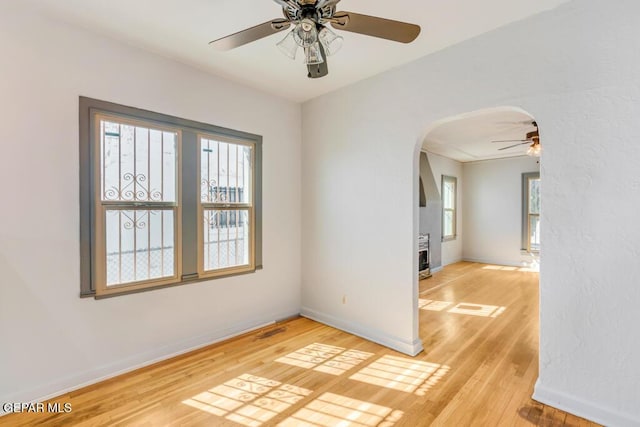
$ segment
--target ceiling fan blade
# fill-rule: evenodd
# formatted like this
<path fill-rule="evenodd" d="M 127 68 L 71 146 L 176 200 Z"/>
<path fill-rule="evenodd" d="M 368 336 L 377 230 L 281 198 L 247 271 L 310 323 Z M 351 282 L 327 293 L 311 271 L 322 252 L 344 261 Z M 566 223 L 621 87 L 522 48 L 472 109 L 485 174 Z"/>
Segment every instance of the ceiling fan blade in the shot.
<path fill-rule="evenodd" d="M 420 26 L 416 25 L 392 20 L 349 12 L 337 12 L 330 21 L 335 28 L 342 30 L 361 34 L 385 39 L 405 43 L 409 43 L 415 40 L 421 32 Z"/>
<path fill-rule="evenodd" d="M 324 76 L 328 75 L 328 71 L 327 56 L 321 43 L 319 45 L 322 57 L 325 58 L 323 62 L 319 64 L 307 65 L 308 69 L 308 77 L 313 79 L 318 78 L 324 77 Z"/>
<path fill-rule="evenodd" d="M 287 19 L 276 19 L 241 31 L 233 34 L 210 42 L 210 45 L 219 50 L 229 50 L 246 44 L 260 39 L 287 29 L 292 25 Z"/>
<path fill-rule="evenodd" d="M 498 125 L 511 125 L 515 126 L 530 125 L 536 127 L 538 127 L 537 126 L 536 122 L 530 119 L 525 119 L 527 120 L 520 120 L 512 121 L 514 120 L 501 121 L 497 121 L 493 122 L 493 124 Z"/>
<path fill-rule="evenodd" d="M 533 142 L 533 141 L 526 139 L 528 140 L 518 140 L 512 139 L 510 140 L 499 140 L 491 141 L 491 143 L 499 143 L 516 142 Z"/>
<path fill-rule="evenodd" d="M 497 150 L 500 151 L 512 148 L 523 145 L 527 145 L 531 143 L 528 141 L 526 142 L 524 142 L 517 144 L 506 147 L 504 147 Z"/>

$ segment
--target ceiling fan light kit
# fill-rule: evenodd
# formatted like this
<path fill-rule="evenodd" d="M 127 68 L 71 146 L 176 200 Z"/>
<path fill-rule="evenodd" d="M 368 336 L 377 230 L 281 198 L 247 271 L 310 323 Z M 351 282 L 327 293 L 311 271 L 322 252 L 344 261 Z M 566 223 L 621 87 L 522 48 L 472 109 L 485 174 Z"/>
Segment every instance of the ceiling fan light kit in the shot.
<path fill-rule="evenodd" d="M 321 26 L 319 31 L 316 23 L 309 19 L 303 19 L 277 45 L 284 54 L 293 60 L 295 60 L 299 46 L 305 50 L 304 63 L 307 65 L 313 65 L 323 63 L 324 58 L 318 43 L 322 44 L 326 55 L 331 55 L 337 52 L 342 46 L 343 37 L 339 36 L 325 26 Z"/>
<path fill-rule="evenodd" d="M 280 41 L 277 45 L 280 50 L 287 56 L 293 60 L 295 60 L 297 53 L 299 47 L 294 37 L 294 31 L 288 33 L 286 37 Z"/>
<path fill-rule="evenodd" d="M 317 42 L 305 48 L 305 65 L 314 65 L 323 63 L 324 59 L 319 46 Z"/>
<path fill-rule="evenodd" d="M 310 46 L 316 43 L 318 39 L 318 31 L 315 23 L 310 19 L 306 18 L 299 22 L 292 31 L 294 39 L 299 46 L 305 48 Z"/>
<path fill-rule="evenodd" d="M 533 157 L 541 157 L 542 148 L 540 144 L 540 140 L 538 126 L 536 121 L 533 121 L 529 124 L 534 127 L 535 130 L 526 134 L 525 139 L 521 140 L 507 140 L 491 141 L 494 143 L 498 143 L 517 142 L 516 144 L 501 148 L 498 149 L 498 151 L 506 150 L 520 146 L 530 144 L 530 146 L 527 151 L 526 154 Z"/>
<path fill-rule="evenodd" d="M 541 155 L 541 146 L 539 142 L 539 139 L 536 138 L 533 143 L 529 148 L 527 152 L 527 155 L 534 157 L 540 157 Z"/>
<path fill-rule="evenodd" d="M 331 56 L 338 52 L 342 48 L 344 39 L 343 37 L 338 35 L 327 27 L 323 27 L 320 31 L 318 35 L 319 39 L 322 44 L 327 55 Z"/>
<path fill-rule="evenodd" d="M 336 6 L 341 0 L 273 0 L 282 7 L 285 19 L 276 19 L 213 41 L 209 43 L 220 50 L 229 50 L 287 29 L 293 25 L 294 27 L 277 45 L 280 50 L 291 59 L 296 59 L 298 48 L 304 49 L 304 63 L 308 66 L 308 78 L 319 78 L 328 75 L 326 57 L 335 54 L 341 49 L 344 39 L 329 28 L 328 23 L 337 29 L 404 43 L 409 43 L 416 39 L 420 32 L 420 27 L 417 25 L 349 12 L 336 12 Z"/>

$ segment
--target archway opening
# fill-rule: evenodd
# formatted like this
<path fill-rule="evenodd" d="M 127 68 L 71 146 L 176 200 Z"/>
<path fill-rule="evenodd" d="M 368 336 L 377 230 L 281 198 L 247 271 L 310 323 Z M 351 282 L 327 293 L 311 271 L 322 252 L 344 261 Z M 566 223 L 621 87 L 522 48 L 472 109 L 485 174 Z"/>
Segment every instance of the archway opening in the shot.
<path fill-rule="evenodd" d="M 539 270 L 540 236 L 540 167 L 541 146 L 538 124 L 532 115 L 516 107 L 498 107 L 457 115 L 440 120 L 429 126 L 419 146 L 419 194 L 418 227 L 419 243 L 424 251 L 424 241 L 428 239 L 429 257 L 421 256 L 418 268 L 422 279 L 448 265 L 464 260 Z"/>
<path fill-rule="evenodd" d="M 505 378 L 504 366 L 517 366 L 519 375 L 513 379 L 513 389 L 522 394 L 521 410 L 526 413 L 533 403 L 530 399 L 538 373 L 539 310 L 540 222 L 540 150 L 542 146 L 537 122 L 533 115 L 514 107 L 500 107 L 466 113 L 440 120 L 430 125 L 419 142 L 414 161 L 419 165 L 416 234 L 418 253 L 418 275 L 416 297 L 418 333 L 426 351 L 438 362 L 455 369 L 464 366 L 471 384 L 498 384 Z M 424 236 L 428 236 L 428 253 L 424 260 Z"/>

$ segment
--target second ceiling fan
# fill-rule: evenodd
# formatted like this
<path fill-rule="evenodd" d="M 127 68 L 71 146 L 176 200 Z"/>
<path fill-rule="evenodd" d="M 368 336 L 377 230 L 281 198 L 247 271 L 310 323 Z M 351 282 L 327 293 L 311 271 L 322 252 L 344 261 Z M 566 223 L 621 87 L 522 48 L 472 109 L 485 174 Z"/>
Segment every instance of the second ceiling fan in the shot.
<path fill-rule="evenodd" d="M 278 47 L 289 57 L 294 60 L 300 47 L 304 50 L 304 62 L 307 66 L 309 78 L 318 78 L 328 75 L 327 56 L 336 53 L 342 45 L 343 38 L 331 30 L 328 24 L 337 29 L 404 43 L 409 43 L 416 39 L 420 32 L 420 27 L 416 25 L 352 12 L 336 12 L 336 6 L 340 0 L 273 0 L 282 7 L 284 19 L 275 19 L 219 39 L 209 43 L 219 50 L 229 50 L 294 27 L 283 40 L 278 43 Z"/>
<path fill-rule="evenodd" d="M 509 146 L 497 149 L 501 151 L 517 147 L 523 145 L 530 145 L 526 155 L 537 157 L 540 157 L 541 153 L 540 137 L 539 136 L 538 126 L 536 122 L 534 121 L 529 123 L 536 129 L 526 134 L 525 139 L 519 140 L 506 140 L 492 141 L 492 143 L 502 143 L 517 142 L 517 143 Z"/>

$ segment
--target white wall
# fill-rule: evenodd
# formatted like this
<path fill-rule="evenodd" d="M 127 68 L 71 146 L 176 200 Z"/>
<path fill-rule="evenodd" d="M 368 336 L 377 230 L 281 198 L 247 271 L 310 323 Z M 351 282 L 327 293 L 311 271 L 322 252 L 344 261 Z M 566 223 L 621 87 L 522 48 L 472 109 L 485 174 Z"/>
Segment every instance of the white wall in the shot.
<path fill-rule="evenodd" d="M 465 239 L 465 227 L 463 219 L 463 213 L 466 209 L 463 195 L 466 191 L 463 169 L 463 164 L 458 161 L 432 153 L 427 152 L 428 159 L 440 194 L 442 194 L 442 175 L 457 177 L 456 218 L 457 226 L 456 239 L 442 242 L 442 267 L 462 260 L 463 252 L 463 243 Z"/>
<path fill-rule="evenodd" d="M 505 265 L 521 266 L 532 261 L 531 255 L 521 255 L 522 225 L 522 173 L 539 171 L 538 159 L 526 156 L 503 159 L 464 163 L 463 168 L 466 185 L 466 190 L 463 197 L 463 220 L 465 231 L 463 246 L 463 256 L 465 260 Z"/>
<path fill-rule="evenodd" d="M 437 120 L 462 113 L 495 106 L 519 106 L 538 120 L 545 152 L 542 164 L 542 238 L 540 374 L 535 396 L 542 401 L 609 425 L 638 425 L 640 421 L 640 341 L 632 334 L 639 322 L 640 226 L 636 219 L 640 197 L 639 150 L 640 120 L 640 57 L 640 3 L 635 0 L 577 0 L 562 7 L 484 35 L 392 71 L 306 103 L 303 107 L 303 284 L 302 295 L 303 313 L 334 323 L 359 334 L 381 338 L 403 351 L 419 350 L 417 321 L 416 234 L 418 227 L 418 151 L 429 125 Z M 342 295 L 348 295 L 347 304 L 341 304 Z"/>
<path fill-rule="evenodd" d="M 136 365 L 218 339 L 261 324 L 298 313 L 300 305 L 300 106 L 215 78 L 172 61 L 48 20 L 29 10 L 23 1 L 0 2 L 0 185 L 3 203 L 0 212 L 0 402 L 10 402 L 36 399 Z M 254 274 L 97 301 L 79 298 L 78 95 L 87 96 L 240 130 L 264 136 L 263 270 Z"/>

